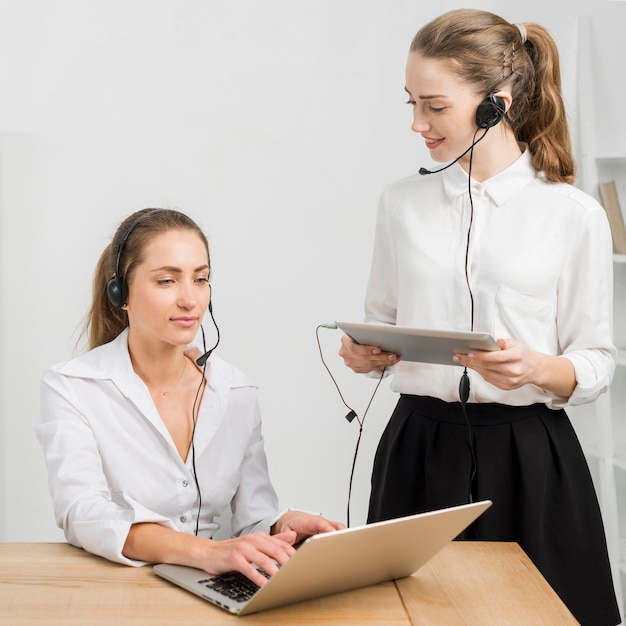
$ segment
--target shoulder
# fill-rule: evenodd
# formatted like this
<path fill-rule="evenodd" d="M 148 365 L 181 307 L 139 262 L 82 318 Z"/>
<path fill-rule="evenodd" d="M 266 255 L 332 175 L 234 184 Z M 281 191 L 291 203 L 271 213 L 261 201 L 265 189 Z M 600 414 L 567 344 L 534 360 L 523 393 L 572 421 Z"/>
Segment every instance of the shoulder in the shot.
<path fill-rule="evenodd" d="M 527 198 L 529 204 L 535 205 L 533 215 L 544 221 L 548 228 L 559 229 L 572 243 L 578 240 L 578 243 L 595 241 L 607 246 L 612 250 L 610 228 L 606 212 L 602 205 L 593 197 L 573 185 L 562 183 L 547 182 L 542 176 L 537 176 L 534 187 L 537 192 L 537 196 Z"/>
<path fill-rule="evenodd" d="M 412 197 L 419 193 L 427 192 L 441 187 L 441 177 L 423 176 L 419 174 L 415 174 L 395 180 L 385 186 L 381 195 L 384 198 L 395 198 Z"/>
<path fill-rule="evenodd" d="M 604 214 L 605 212 L 601 204 L 595 198 L 578 188 L 570 184 L 564 183 L 558 183 L 546 181 L 542 175 L 538 175 L 535 180 L 536 185 L 546 196 L 546 201 L 552 203 L 556 206 L 580 212 L 582 214 Z"/>
<path fill-rule="evenodd" d="M 431 176 L 423 176 L 419 174 L 414 174 L 389 183 L 382 191 L 379 201 L 379 213 L 381 217 L 385 215 L 391 218 L 403 219 L 407 214 L 412 214 L 416 211 L 429 211 L 448 203 L 449 195 L 446 191 L 448 183 L 443 175 Z"/>
<path fill-rule="evenodd" d="M 111 342 L 97 347 L 85 353 L 70 360 L 56 364 L 47 369 L 43 376 L 54 375 L 81 378 L 95 378 L 105 379 L 111 377 L 121 361 L 129 361 L 126 337 L 128 333 L 124 332 Z"/>
<path fill-rule="evenodd" d="M 236 366 L 216 355 L 211 355 L 207 365 L 206 376 L 209 383 L 213 382 L 219 384 L 235 389 L 240 388 L 251 388 L 256 389 L 257 385 L 253 382 L 251 378 Z"/>

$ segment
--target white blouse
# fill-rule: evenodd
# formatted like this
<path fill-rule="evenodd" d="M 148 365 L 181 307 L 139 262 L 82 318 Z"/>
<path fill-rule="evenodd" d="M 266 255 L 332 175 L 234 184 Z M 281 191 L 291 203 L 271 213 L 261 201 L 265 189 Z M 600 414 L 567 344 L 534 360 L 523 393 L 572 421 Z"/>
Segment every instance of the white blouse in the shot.
<path fill-rule="evenodd" d="M 557 397 L 531 384 L 512 391 L 499 390 L 470 370 L 471 386 L 470 402 L 497 402 L 510 405 L 524 405 L 539 402 L 554 408 L 590 402 L 609 387 L 615 368 L 617 352 L 612 341 L 612 242 L 605 211 L 594 199 L 570 185 L 551 183 L 533 169 L 528 149 L 512 166 L 482 183 L 472 181 L 473 214 L 468 260 L 468 274 L 474 302 L 474 330 L 488 332 L 495 338 L 515 338 L 537 351 L 570 359 L 575 369 L 577 385 L 569 399 Z M 470 294 L 465 276 L 466 248 L 470 218 L 468 175 L 458 164 L 442 173 L 428 176 L 415 175 L 389 185 L 380 198 L 371 273 L 365 303 L 366 321 L 430 329 L 471 330 L 472 323 Z M 400 362 L 395 365 L 392 389 L 401 393 L 433 396 L 448 401 L 457 401 L 461 366 Z"/>
<path fill-rule="evenodd" d="M 57 524 L 63 529 L 68 542 L 111 560 L 132 565 L 143 564 L 123 557 L 122 550 L 131 525 L 140 522 L 155 522 L 175 530 L 191 533 L 195 532 L 199 500 L 193 472 L 191 450 L 186 462 L 182 460 L 167 429 L 157 411 L 148 389 L 132 368 L 127 346 L 127 330 L 119 338 L 66 363 L 51 368 L 43 374 L 41 393 L 42 419 L 35 431 L 44 451 Z M 214 520 L 230 503 L 233 512 L 232 529 L 235 535 L 261 530 L 267 531 L 278 516 L 278 500 L 270 481 L 264 448 L 256 389 L 238 369 L 213 355 L 206 366 L 206 386 L 200 407 L 194 439 L 195 462 L 202 499 L 198 535 L 210 538 L 219 526 Z"/>

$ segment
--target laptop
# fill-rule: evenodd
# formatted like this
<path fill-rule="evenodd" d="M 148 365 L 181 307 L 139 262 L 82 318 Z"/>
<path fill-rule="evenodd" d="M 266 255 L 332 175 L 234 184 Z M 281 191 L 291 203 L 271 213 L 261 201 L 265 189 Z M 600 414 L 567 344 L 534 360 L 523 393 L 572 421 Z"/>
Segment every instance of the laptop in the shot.
<path fill-rule="evenodd" d="M 492 505 L 491 501 L 487 500 L 313 536 L 303 542 L 292 557 L 260 588 L 240 573 L 235 573 L 213 576 L 201 570 L 178 565 L 158 564 L 152 568 L 157 575 L 231 612 L 241 616 L 288 604 L 409 576 L 420 568 Z M 250 590 L 241 589 L 247 584 Z"/>
<path fill-rule="evenodd" d="M 336 322 L 336 326 L 347 334 L 357 343 L 365 345 L 377 346 L 386 351 L 398 354 L 402 360 L 437 364 L 454 365 L 453 358 L 454 354 L 466 354 L 473 350 L 484 350 L 489 351 L 500 350 L 500 347 L 492 336 L 487 333 L 481 332 L 423 329 L 392 325 L 365 323 Z"/>

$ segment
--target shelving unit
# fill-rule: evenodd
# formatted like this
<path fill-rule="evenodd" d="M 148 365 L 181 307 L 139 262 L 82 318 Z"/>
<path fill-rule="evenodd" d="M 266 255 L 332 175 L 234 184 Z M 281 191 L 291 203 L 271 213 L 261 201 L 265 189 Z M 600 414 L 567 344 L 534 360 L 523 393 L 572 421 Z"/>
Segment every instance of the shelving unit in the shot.
<path fill-rule="evenodd" d="M 618 563 L 620 586 L 623 595 L 626 595 L 626 421 L 625 417 L 626 409 L 626 324 L 623 319 L 626 311 L 626 254 L 616 255 L 614 257 L 614 331 L 615 341 L 619 351 L 618 363 L 610 393 L 612 424 L 612 441 L 613 463 L 615 475 L 615 491 L 618 543 Z M 623 178 L 626 183 L 626 158 L 623 158 Z"/>
<path fill-rule="evenodd" d="M 586 455 L 596 488 L 604 522 L 616 594 L 623 617 L 625 613 L 624 600 L 626 593 L 626 254 L 613 254 L 614 280 L 614 342 L 618 348 L 618 363 L 610 390 L 601 396 L 591 405 L 571 409 L 572 420 Z M 585 191 L 599 200 L 598 183 L 615 180 L 623 214 L 626 207 L 626 146 L 615 142 L 611 147 L 611 154 L 599 152 L 596 139 L 594 96 L 594 48 L 591 44 L 591 18 L 580 18 L 578 34 L 578 115 L 579 153 L 577 157 L 579 174 L 577 184 Z"/>

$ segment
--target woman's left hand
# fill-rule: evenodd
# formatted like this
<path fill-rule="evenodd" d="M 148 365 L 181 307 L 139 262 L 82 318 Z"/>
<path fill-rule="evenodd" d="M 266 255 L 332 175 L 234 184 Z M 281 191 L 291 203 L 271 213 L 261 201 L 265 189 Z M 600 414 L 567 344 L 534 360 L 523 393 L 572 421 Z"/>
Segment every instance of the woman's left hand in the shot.
<path fill-rule="evenodd" d="M 488 351 L 474 351 L 466 355 L 458 354 L 454 356 L 455 363 L 476 371 L 486 381 L 502 390 L 511 390 L 519 388 L 527 384 L 533 384 L 545 390 L 566 398 L 570 396 L 576 385 L 576 379 L 574 367 L 568 359 L 549 355 L 529 349 L 525 344 L 514 339 L 509 338 L 496 340 L 502 350 Z"/>
<path fill-rule="evenodd" d="M 330 521 L 320 515 L 314 515 L 301 511 L 289 511 L 283 515 L 279 519 L 272 527 L 271 534 L 282 533 L 288 531 L 295 531 L 297 535 L 295 543 L 298 543 L 312 535 L 343 529 L 345 525 L 339 522 Z"/>
<path fill-rule="evenodd" d="M 535 373 L 538 366 L 536 357 L 537 353 L 532 351 L 524 344 L 513 339 L 499 339 L 497 342 L 502 350 L 488 351 L 476 351 L 466 354 L 457 354 L 454 358 L 455 362 L 479 373 L 484 380 L 503 390 L 512 390 L 529 383 L 535 378 Z"/>

